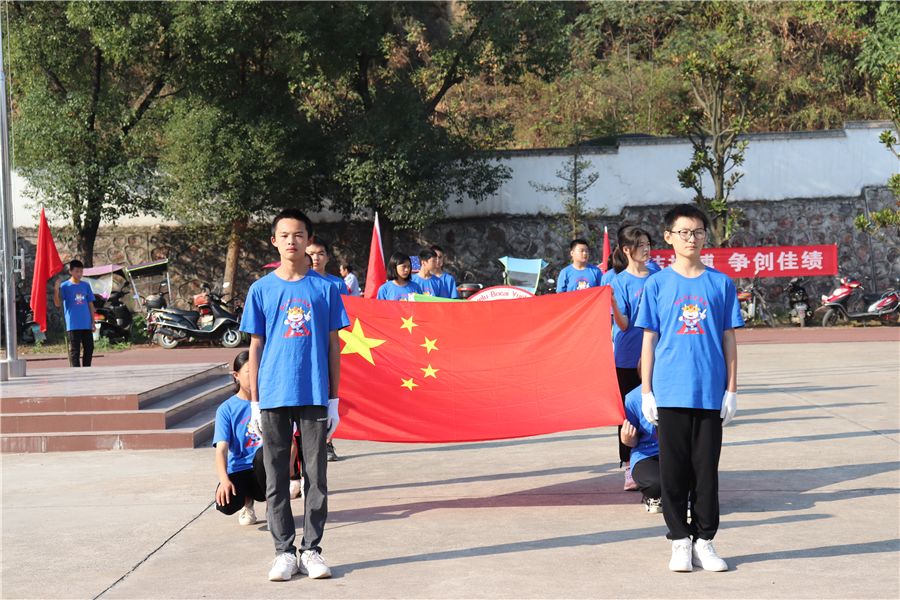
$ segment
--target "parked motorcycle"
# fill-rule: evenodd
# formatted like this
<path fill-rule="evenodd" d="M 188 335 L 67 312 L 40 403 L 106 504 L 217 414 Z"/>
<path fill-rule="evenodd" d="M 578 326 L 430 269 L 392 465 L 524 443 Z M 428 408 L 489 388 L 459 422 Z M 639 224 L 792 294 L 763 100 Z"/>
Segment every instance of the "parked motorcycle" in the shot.
<path fill-rule="evenodd" d="M 812 315 L 812 311 L 810 310 L 808 293 L 803 285 L 802 279 L 798 277 L 794 277 L 789 282 L 785 292 L 788 298 L 790 309 L 789 315 L 791 322 L 803 327 L 808 323 Z"/>
<path fill-rule="evenodd" d="M 173 349 L 182 341 L 204 340 L 219 341 L 225 348 L 235 348 L 241 344 L 243 337 L 239 329 L 239 315 L 232 311 L 219 295 L 207 289 L 193 298 L 198 310 L 184 310 L 168 307 L 151 310 L 153 321 L 153 338 L 162 348 Z M 148 331 L 151 326 L 148 316 Z"/>
<path fill-rule="evenodd" d="M 757 319 L 769 327 L 776 327 L 776 323 L 773 315 L 761 290 L 759 282 L 759 276 L 755 275 L 749 286 L 737 289 L 737 296 L 740 303 L 741 314 L 745 323 L 749 323 Z"/>
<path fill-rule="evenodd" d="M 33 344 L 37 338 L 42 341 L 46 337 L 40 330 L 40 326 L 35 322 L 28 298 L 24 294 L 21 289 L 16 289 L 15 313 L 16 319 L 16 330 L 17 340 L 24 344 Z M 2 327 L 3 320 L 0 320 L 0 327 Z"/>
<path fill-rule="evenodd" d="M 122 290 L 110 293 L 108 300 L 100 296 L 95 296 L 94 305 L 94 321 L 99 327 L 99 335 L 112 341 L 125 340 L 130 340 L 132 336 L 133 316 L 130 309 L 120 300 L 127 294 Z"/>
<path fill-rule="evenodd" d="M 881 294 L 867 294 L 859 278 L 851 276 L 845 276 L 840 278 L 840 285 L 829 295 L 822 295 L 822 305 L 816 314 L 821 316 L 823 327 L 849 323 L 852 320 L 879 320 L 886 324 L 897 322 L 900 305 L 900 294 L 895 287 Z"/>

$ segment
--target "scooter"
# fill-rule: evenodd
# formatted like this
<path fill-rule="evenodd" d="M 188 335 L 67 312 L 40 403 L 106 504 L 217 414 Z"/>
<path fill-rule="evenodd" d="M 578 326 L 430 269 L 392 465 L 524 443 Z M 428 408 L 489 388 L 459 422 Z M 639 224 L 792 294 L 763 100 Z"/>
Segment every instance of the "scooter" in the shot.
<path fill-rule="evenodd" d="M 104 300 L 101 296 L 96 296 L 94 302 L 94 320 L 99 327 L 99 336 L 114 340 L 130 340 L 132 336 L 133 315 L 129 309 L 121 300 L 126 293 L 122 290 L 110 293 L 108 300 Z"/>
<path fill-rule="evenodd" d="M 776 322 L 760 289 L 759 280 L 759 276 L 755 275 L 749 286 L 745 288 L 738 288 L 737 295 L 740 305 L 741 314 L 745 324 L 757 319 L 770 327 L 776 327 Z"/>
<path fill-rule="evenodd" d="M 789 314 L 791 322 L 797 324 L 801 327 L 805 327 L 812 315 L 812 312 L 809 307 L 809 298 L 806 290 L 802 283 L 802 279 L 798 277 L 794 277 L 789 282 L 785 291 L 791 308 Z"/>
<path fill-rule="evenodd" d="M 171 349 L 177 347 L 180 342 L 198 340 L 218 341 L 226 348 L 237 348 L 244 340 L 239 328 L 238 316 L 231 311 L 219 295 L 206 289 L 203 294 L 195 296 L 195 304 L 200 302 L 197 312 L 166 307 L 153 311 L 153 338 L 162 348 Z"/>
<path fill-rule="evenodd" d="M 850 276 L 840 278 L 840 285 L 829 295 L 822 295 L 822 306 L 817 311 L 817 315 L 821 315 L 823 327 L 849 323 L 852 320 L 879 320 L 886 324 L 897 322 L 900 305 L 900 294 L 895 287 L 881 294 L 864 294 L 865 289 L 858 278 Z"/>

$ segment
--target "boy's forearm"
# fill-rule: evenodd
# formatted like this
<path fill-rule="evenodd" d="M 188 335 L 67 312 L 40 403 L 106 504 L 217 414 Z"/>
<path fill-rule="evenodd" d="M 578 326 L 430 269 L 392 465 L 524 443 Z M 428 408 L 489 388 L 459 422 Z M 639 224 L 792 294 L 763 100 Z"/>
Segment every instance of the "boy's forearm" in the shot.
<path fill-rule="evenodd" d="M 641 357 L 640 361 L 641 369 L 642 393 L 648 393 L 652 392 L 652 376 L 655 354 L 655 349 L 658 339 L 658 333 L 650 330 L 645 330 L 643 336 Z"/>
<path fill-rule="evenodd" d="M 220 481 L 223 481 L 229 479 L 227 471 L 227 442 L 221 441 L 216 444 L 215 458 L 217 475 Z"/>
<path fill-rule="evenodd" d="M 250 391 L 251 401 L 255 402 L 259 402 L 258 389 L 258 374 L 261 357 L 265 343 L 264 338 L 258 335 L 251 335 L 251 339 L 248 353 L 250 358 L 248 360 L 250 380 Z"/>
<path fill-rule="evenodd" d="M 338 397 L 340 374 L 340 352 L 339 335 L 337 330 L 330 332 L 329 341 L 329 397 L 334 398 Z"/>
<path fill-rule="evenodd" d="M 613 313 L 613 317 L 616 324 L 620 330 L 624 331 L 628 328 L 629 322 L 628 318 L 619 310 L 618 304 L 615 300 L 615 297 L 613 297 L 611 302 Z"/>
<path fill-rule="evenodd" d="M 737 392 L 737 353 L 735 331 L 732 328 L 723 334 L 723 349 L 725 358 L 727 373 L 727 382 L 726 391 L 733 392 Z"/>

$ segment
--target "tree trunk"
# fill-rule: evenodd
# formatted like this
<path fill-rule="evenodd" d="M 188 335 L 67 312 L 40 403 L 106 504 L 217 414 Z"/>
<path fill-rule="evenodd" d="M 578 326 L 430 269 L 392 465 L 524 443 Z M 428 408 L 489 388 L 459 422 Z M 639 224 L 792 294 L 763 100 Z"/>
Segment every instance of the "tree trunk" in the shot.
<path fill-rule="evenodd" d="M 382 245 L 386 264 L 394 250 L 394 225 L 392 220 L 384 213 L 379 213 L 379 222 L 381 231 Z"/>
<path fill-rule="evenodd" d="M 99 227 L 99 219 L 85 219 L 84 224 L 77 228 L 77 250 L 81 260 L 86 267 L 93 267 L 94 248 L 97 234 Z"/>
<path fill-rule="evenodd" d="M 235 296 L 235 281 L 239 254 L 241 249 L 243 236 L 247 229 L 248 225 L 246 218 L 237 218 L 232 221 L 225 262 L 225 269 L 222 288 L 222 297 L 226 302 Z"/>

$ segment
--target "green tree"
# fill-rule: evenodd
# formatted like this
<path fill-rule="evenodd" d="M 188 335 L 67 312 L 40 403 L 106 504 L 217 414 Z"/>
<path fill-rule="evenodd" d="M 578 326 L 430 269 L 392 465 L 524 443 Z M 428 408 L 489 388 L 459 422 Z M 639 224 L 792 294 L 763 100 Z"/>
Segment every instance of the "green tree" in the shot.
<path fill-rule="evenodd" d="M 86 265 L 92 265 L 95 238 L 101 221 L 139 213 L 155 206 L 158 191 L 155 170 L 157 120 L 153 107 L 172 90 L 168 85 L 178 60 L 169 36 L 172 22 L 169 4 L 117 2 L 99 3 L 13 2 L 9 6 L 11 50 L 9 60 L 13 91 L 14 166 L 37 191 L 37 196 L 52 213 L 69 217 L 76 233 L 78 253 Z"/>

